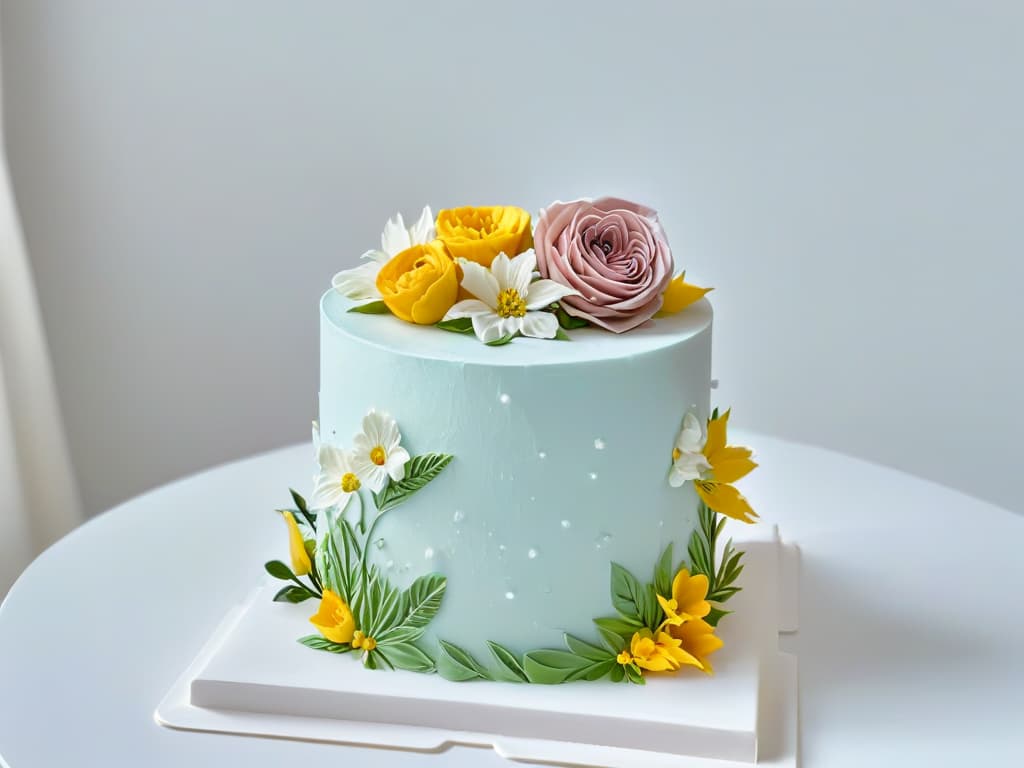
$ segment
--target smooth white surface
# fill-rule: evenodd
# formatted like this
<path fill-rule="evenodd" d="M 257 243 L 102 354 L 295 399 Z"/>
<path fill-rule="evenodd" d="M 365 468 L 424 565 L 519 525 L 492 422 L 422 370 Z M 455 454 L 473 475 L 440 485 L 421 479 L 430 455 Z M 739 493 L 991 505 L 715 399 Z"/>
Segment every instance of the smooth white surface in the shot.
<path fill-rule="evenodd" d="M 757 447 L 762 467 L 743 482 L 746 494 L 755 500 L 766 524 L 776 523 L 801 548 L 800 631 L 794 642 L 800 665 L 801 755 L 806 768 L 1015 765 L 1024 749 L 1018 714 L 1024 709 L 1024 614 L 1015 608 L 1024 579 L 1024 519 L 991 505 L 878 466 L 759 435 L 737 432 L 737 438 Z M 347 759 L 387 766 L 502 766 L 502 759 L 488 752 L 459 748 L 438 757 L 174 732 L 153 722 L 152 710 L 232 606 L 245 598 L 264 561 L 281 555 L 285 546 L 280 518 L 261 506 L 272 496 L 287 504 L 286 486 L 308 483 L 309 446 L 303 445 L 203 473 L 138 499 L 92 521 L 44 553 L 17 582 L 0 610 L 0 750 L 13 768 L 75 764 L 178 766 L 226 763 L 255 767 Z M 60 738 L 54 738 L 54 711 L 60 712 Z"/>
<path fill-rule="evenodd" d="M 527 761 L 644 768 L 653 763 L 692 767 L 712 758 L 731 759 L 730 766 L 754 761 L 789 768 L 796 767 L 796 658 L 779 652 L 780 600 L 792 606 L 797 586 L 792 568 L 780 569 L 780 561 L 797 562 L 796 547 L 780 548 L 773 528 L 749 528 L 739 546 L 746 551 L 744 589 L 729 605 L 736 613 L 719 627 L 727 646 L 715 655 L 716 675 L 710 679 L 696 670 L 674 676 L 650 676 L 645 687 L 605 684 L 545 686 L 449 683 L 434 676 L 390 674 L 385 677 L 334 657 L 301 655 L 295 643 L 295 629 L 310 613 L 299 606 L 272 605 L 268 588 L 258 590 L 246 605 L 231 613 L 160 704 L 154 716 L 160 724 L 181 728 L 421 750 L 456 743 L 491 746 L 501 755 Z M 344 710 L 343 720 L 327 720 Z"/>
<path fill-rule="evenodd" d="M 557 198 L 610 193 L 656 206 L 674 251 L 693 279 L 716 287 L 715 371 L 743 426 L 870 457 L 1024 512 L 1016 468 L 1024 422 L 1022 203 L 1024 104 L 1019 96 L 1024 59 L 1024 4 L 1013 0 L 859 0 L 747 2 L 523 0 L 514 4 L 387 2 L 224 0 L 216 3 L 10 0 L 3 4 L 3 49 L 11 161 L 86 508 L 96 512 L 156 484 L 220 461 L 303 439 L 316 409 L 317 299 L 338 269 L 354 265 L 396 209 L 414 217 L 424 205 L 513 202 L 533 211 Z"/>

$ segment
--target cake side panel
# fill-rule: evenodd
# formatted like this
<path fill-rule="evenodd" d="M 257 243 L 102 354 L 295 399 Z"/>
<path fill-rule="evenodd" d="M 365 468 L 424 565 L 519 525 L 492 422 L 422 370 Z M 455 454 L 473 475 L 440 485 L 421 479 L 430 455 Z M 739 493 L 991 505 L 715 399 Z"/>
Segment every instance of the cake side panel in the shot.
<path fill-rule="evenodd" d="M 685 412 L 691 408 L 702 421 L 709 413 L 711 326 L 677 345 L 624 359 L 541 366 L 473 365 L 412 357 L 354 339 L 325 318 L 322 322 L 320 411 L 322 440 L 348 447 L 370 407 L 389 412 L 401 425 L 403 444 L 413 455 L 433 451 L 453 454 L 453 462 L 434 482 L 379 521 L 369 555 L 397 586 L 405 586 L 422 574 L 435 570 L 449 579 L 443 606 L 431 625 L 424 644 L 439 636 L 486 658 L 485 640 L 495 640 L 514 650 L 560 646 L 563 631 L 594 638 L 591 619 L 613 613 L 609 595 L 609 563 L 618 562 L 646 581 L 662 548 L 673 541 L 678 562 L 696 522 L 696 498 L 691 485 L 672 489 L 667 482 L 671 451 Z M 569 344 L 518 339 L 514 344 Z M 474 344 L 471 338 L 453 337 L 451 344 Z"/>

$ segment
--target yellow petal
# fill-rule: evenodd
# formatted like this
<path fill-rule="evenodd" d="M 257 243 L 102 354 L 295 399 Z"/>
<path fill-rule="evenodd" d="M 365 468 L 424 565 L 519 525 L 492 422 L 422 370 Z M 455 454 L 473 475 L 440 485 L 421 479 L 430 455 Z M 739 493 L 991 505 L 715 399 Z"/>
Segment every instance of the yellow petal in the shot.
<path fill-rule="evenodd" d="M 685 271 L 671 280 L 663 296 L 663 302 L 659 315 L 669 315 L 677 313 L 699 300 L 707 293 L 714 289 L 700 287 L 685 282 Z"/>
<path fill-rule="evenodd" d="M 707 615 L 710 611 L 710 604 L 705 600 L 709 587 L 709 582 L 707 576 L 703 574 L 691 576 L 686 568 L 679 570 L 673 581 L 673 597 L 679 607 L 679 612 L 692 617 L 701 618 Z"/>
<path fill-rule="evenodd" d="M 693 483 L 700 497 L 709 508 L 734 519 L 747 523 L 753 523 L 758 515 L 754 512 L 749 503 L 735 487 L 724 483 L 697 480 Z"/>
<path fill-rule="evenodd" d="M 727 446 L 716 451 L 707 458 L 712 467 L 713 477 L 716 482 L 727 483 L 734 483 L 745 476 L 758 466 L 751 458 L 752 452 L 749 448 L 736 446 Z"/>
<path fill-rule="evenodd" d="M 310 618 L 310 622 L 317 627 L 323 636 L 334 643 L 348 643 L 352 641 L 355 630 L 355 621 L 348 605 L 335 593 L 328 589 L 324 589 L 318 612 Z"/>
<path fill-rule="evenodd" d="M 682 648 L 699 660 L 701 668 L 710 675 L 713 671 L 712 665 L 707 657 L 722 647 L 723 643 L 721 639 L 714 635 L 714 627 L 702 620 L 695 620 L 669 630 L 673 637 L 677 638 L 681 643 Z"/>
<path fill-rule="evenodd" d="M 714 419 L 709 419 L 706 442 L 703 450 L 704 454 L 709 460 L 712 455 L 726 447 L 727 439 L 727 424 L 731 411 L 727 411 Z"/>
<path fill-rule="evenodd" d="M 303 538 L 291 511 L 282 511 L 289 533 L 289 546 L 293 573 L 298 576 L 305 575 L 311 572 L 311 562 L 305 547 Z"/>
<path fill-rule="evenodd" d="M 667 599 L 660 595 L 656 595 L 658 601 L 666 617 L 665 623 L 674 625 L 684 623 L 689 617 L 687 614 L 679 612 L 676 599 Z"/>

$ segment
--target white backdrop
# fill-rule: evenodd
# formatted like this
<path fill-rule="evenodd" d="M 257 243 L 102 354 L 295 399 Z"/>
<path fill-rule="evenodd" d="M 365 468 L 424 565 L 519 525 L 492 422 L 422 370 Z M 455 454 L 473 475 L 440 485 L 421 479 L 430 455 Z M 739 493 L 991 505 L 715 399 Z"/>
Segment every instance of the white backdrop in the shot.
<path fill-rule="evenodd" d="M 738 425 L 834 448 L 922 475 L 1020 511 L 1018 439 L 1024 424 L 1021 284 L 1024 157 L 1024 5 L 1007 2 L 574 2 L 351 4 L 332 2 L 22 2 L 3 4 L 3 43 L 11 161 L 85 505 L 94 512 L 152 485 L 216 462 L 305 438 L 316 408 L 317 298 L 332 274 L 375 243 L 384 220 L 395 208 L 500 202 L 536 209 L 555 198 L 610 192 L 658 207 L 675 250 L 693 279 L 716 286 L 715 372 Z"/>

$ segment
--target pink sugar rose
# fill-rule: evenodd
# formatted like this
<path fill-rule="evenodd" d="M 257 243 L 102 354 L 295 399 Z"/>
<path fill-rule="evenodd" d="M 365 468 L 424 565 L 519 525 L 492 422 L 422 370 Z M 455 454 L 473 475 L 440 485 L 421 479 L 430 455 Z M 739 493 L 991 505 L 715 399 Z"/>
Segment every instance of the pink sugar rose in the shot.
<path fill-rule="evenodd" d="M 566 312 L 617 333 L 630 330 L 647 321 L 660 309 L 664 292 L 672 278 L 673 258 L 656 213 L 653 209 L 620 199 L 607 197 L 591 201 L 555 202 L 540 213 L 534 234 L 534 246 L 541 275 L 575 290 L 580 294 L 563 297 L 560 301 Z"/>

